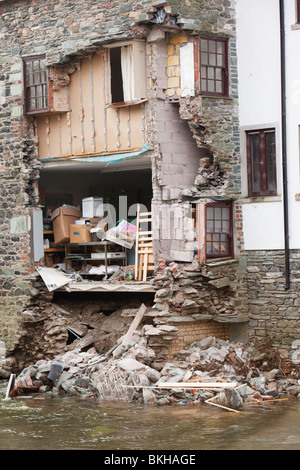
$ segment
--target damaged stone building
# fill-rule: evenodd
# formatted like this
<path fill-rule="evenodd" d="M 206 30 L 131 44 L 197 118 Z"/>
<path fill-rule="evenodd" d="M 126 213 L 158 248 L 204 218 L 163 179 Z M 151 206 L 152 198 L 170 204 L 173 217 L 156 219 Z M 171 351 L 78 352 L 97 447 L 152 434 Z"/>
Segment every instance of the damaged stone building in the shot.
<path fill-rule="evenodd" d="M 53 356 L 72 341 L 72 335 L 84 338 L 87 330 L 95 330 L 100 314 L 107 321 L 111 316 L 111 325 L 105 329 L 106 337 L 86 343 L 86 347 L 93 345 L 104 351 L 110 348 L 128 325 L 140 304 L 145 303 L 148 309 L 143 321 L 157 327 L 158 337 L 153 332 L 152 344 L 166 359 L 196 340 L 209 336 L 244 341 L 257 333 L 255 320 L 249 323 L 247 254 L 244 249 L 238 93 L 238 69 L 235 0 L 108 1 L 2 0 L 0 4 L 1 19 L 0 40 L 0 170 L 0 214 L 2 229 L 0 235 L 0 267 L 1 305 L 0 337 L 9 352 L 22 356 L 22 365 L 33 359 Z M 90 232 L 83 238 L 87 219 L 95 219 L 107 233 L 123 220 L 133 225 L 141 234 L 141 252 L 137 253 L 137 241 L 129 247 L 92 241 Z M 56 240 L 54 231 L 55 215 L 63 208 L 74 219 L 71 223 L 83 236 L 77 244 L 68 239 Z M 84 200 L 94 203 L 100 200 L 101 213 L 84 214 Z M 56 271 L 57 279 L 43 277 L 45 267 Z M 63 278 L 68 280 L 50 290 L 49 284 Z M 117 264 L 116 272 L 106 271 Z M 142 226 L 143 213 L 148 214 Z"/>

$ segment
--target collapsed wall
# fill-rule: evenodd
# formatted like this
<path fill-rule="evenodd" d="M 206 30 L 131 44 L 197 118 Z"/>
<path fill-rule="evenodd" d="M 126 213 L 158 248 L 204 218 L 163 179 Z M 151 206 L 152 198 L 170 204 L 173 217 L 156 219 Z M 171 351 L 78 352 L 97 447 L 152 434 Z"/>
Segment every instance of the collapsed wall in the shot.
<path fill-rule="evenodd" d="M 38 182 L 40 165 L 37 159 L 37 143 L 33 135 L 30 120 L 23 115 L 22 72 L 22 56 L 46 52 L 48 67 L 59 69 L 63 64 L 72 73 L 72 65 L 78 58 L 99 49 L 106 41 L 140 38 L 147 40 L 148 101 L 146 129 L 152 160 L 153 198 L 152 204 L 155 257 L 158 267 L 153 283 L 156 290 L 154 314 L 149 317 L 155 324 L 178 325 L 178 342 L 172 336 L 172 347 L 175 351 L 183 337 L 186 344 L 192 341 L 184 333 L 192 323 L 199 336 L 217 333 L 221 338 L 230 336 L 236 325 L 242 325 L 242 335 L 247 321 L 247 297 L 245 293 L 245 278 L 244 259 L 239 255 L 243 248 L 241 213 L 238 203 L 234 205 L 236 224 L 236 261 L 211 267 L 194 262 L 194 227 L 190 212 L 191 204 L 219 199 L 238 201 L 240 181 L 237 99 L 237 82 L 235 41 L 234 9 L 231 2 L 191 1 L 149 2 L 107 2 L 100 7 L 96 1 L 79 2 L 74 5 L 61 2 L 24 1 L 18 3 L 17 12 L 13 2 L 4 2 L 2 7 L 3 35 L 0 39 L 9 52 L 2 54 L 3 69 L 1 95 L 2 104 L 1 119 L 5 135 L 2 160 L 4 177 L 1 187 L 3 216 L 1 276 L 3 304 L 1 308 L 2 324 L 0 332 L 8 350 L 15 348 L 18 356 L 24 350 L 29 359 L 66 346 L 67 338 L 64 322 L 64 331 L 54 327 L 54 322 L 61 326 L 61 318 L 49 300 L 49 295 L 34 273 L 31 238 L 32 209 L 38 202 Z M 184 46 L 190 47 L 199 33 L 224 36 L 229 39 L 231 72 L 230 97 L 183 96 L 181 92 L 182 79 L 180 64 L 181 51 Z M 177 263 L 180 274 L 170 277 L 169 267 L 172 262 Z M 70 75 L 56 73 L 52 78 L 62 84 Z M 58 332 L 54 348 L 47 339 Z M 27 337 L 35 338 L 33 349 L 28 346 Z M 45 330 L 46 342 L 38 343 Z M 156 348 L 163 347 L 159 340 Z M 31 315 L 33 302 L 35 314 Z"/>

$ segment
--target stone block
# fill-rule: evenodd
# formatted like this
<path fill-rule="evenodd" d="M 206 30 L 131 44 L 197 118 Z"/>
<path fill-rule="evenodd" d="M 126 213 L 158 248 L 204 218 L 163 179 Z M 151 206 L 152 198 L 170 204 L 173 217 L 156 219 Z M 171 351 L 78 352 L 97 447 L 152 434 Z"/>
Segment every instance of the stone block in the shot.
<path fill-rule="evenodd" d="M 118 366 L 124 370 L 129 373 L 131 372 L 144 370 L 147 366 L 138 361 L 137 361 L 134 359 L 128 357 L 117 362 Z"/>
<path fill-rule="evenodd" d="M 183 262 L 192 262 L 193 260 L 193 252 L 191 251 L 183 251 L 171 250 L 170 254 L 172 258 L 176 261 Z"/>

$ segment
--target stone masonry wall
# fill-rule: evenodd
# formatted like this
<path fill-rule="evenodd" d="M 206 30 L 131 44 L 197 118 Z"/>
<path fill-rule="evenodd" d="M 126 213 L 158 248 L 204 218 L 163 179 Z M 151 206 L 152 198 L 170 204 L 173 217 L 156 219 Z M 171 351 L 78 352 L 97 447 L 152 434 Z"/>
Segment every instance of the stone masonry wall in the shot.
<path fill-rule="evenodd" d="M 22 57 L 46 53 L 47 63 L 53 65 L 65 63 L 70 55 L 77 54 L 85 50 L 93 50 L 106 39 L 132 37 L 141 34 L 139 30 L 135 32 L 130 30 L 139 14 L 147 15 L 152 2 L 124 1 L 120 2 L 112 1 L 99 2 L 95 0 L 65 2 L 58 0 L 1 1 L 0 10 L 0 131 L 1 135 L 0 152 L 0 218 L 1 222 L 0 245 L 0 317 L 0 338 L 4 341 L 8 350 L 12 349 L 20 334 L 21 312 L 35 293 L 32 278 L 34 271 L 31 258 L 31 229 L 30 206 L 37 203 L 38 193 L 37 185 L 39 173 L 39 164 L 36 158 L 37 143 L 31 134 L 29 123 L 23 112 L 23 92 Z"/>
<path fill-rule="evenodd" d="M 18 339 L 21 322 L 21 312 L 36 293 L 33 286 L 34 268 L 31 258 L 31 230 L 30 207 L 37 204 L 38 192 L 39 164 L 37 158 L 37 143 L 30 130 L 29 121 L 23 114 L 24 99 L 23 94 L 22 57 L 45 53 L 48 67 L 65 64 L 99 48 L 106 41 L 148 37 L 149 105 L 150 112 L 147 117 L 147 130 L 153 157 L 153 196 L 157 207 L 164 202 L 170 209 L 185 210 L 182 196 L 192 199 L 209 195 L 217 195 L 222 197 L 236 199 L 239 193 L 240 169 L 237 155 L 238 149 L 237 94 L 234 5 L 234 0 L 171 0 L 164 4 L 170 23 L 176 17 L 177 27 L 191 42 L 192 36 L 200 33 L 221 35 L 230 38 L 231 87 L 229 99 L 201 98 L 180 98 L 177 103 L 170 102 L 167 90 L 178 85 L 178 70 L 169 70 L 177 79 L 167 81 L 166 69 L 169 57 L 174 56 L 175 51 L 167 46 L 176 43 L 174 30 L 169 30 L 158 41 L 152 31 L 156 20 L 155 13 L 162 3 L 154 0 L 139 1 L 135 0 L 111 1 L 81 0 L 65 2 L 61 0 L 3 0 L 0 5 L 0 131 L 2 137 L 0 147 L 0 216 L 1 220 L 0 251 L 1 316 L 0 335 L 10 350 Z M 159 115 L 171 121 L 174 132 L 167 144 L 159 134 L 160 128 Z M 210 158 L 206 171 L 208 175 L 203 183 L 201 158 L 207 159 L 208 154 Z M 173 142 L 184 134 L 188 140 L 184 141 L 185 155 L 179 148 L 180 142 Z M 218 294 L 215 298 L 221 314 L 222 296 Z M 185 241 L 186 244 L 192 241 L 190 226 Z M 162 248 L 162 255 L 170 252 L 170 244 L 166 249 Z M 231 291 L 223 299 L 230 304 Z M 223 304 L 224 309 L 232 310 L 233 306 Z M 234 293 L 232 302 L 237 301 Z M 173 175 L 171 185 L 169 175 Z"/>
<path fill-rule="evenodd" d="M 284 357 L 291 353 L 291 345 L 296 340 L 300 340 L 300 320 L 299 315 L 300 307 L 299 294 L 300 272 L 300 255 L 299 251 L 292 251 L 290 261 L 291 270 L 290 274 L 291 278 L 290 289 L 286 291 L 285 284 L 285 259 L 283 251 L 251 251 L 247 252 L 247 269 L 249 300 L 249 336 L 261 342 L 269 341 L 274 347 L 278 348 Z"/>

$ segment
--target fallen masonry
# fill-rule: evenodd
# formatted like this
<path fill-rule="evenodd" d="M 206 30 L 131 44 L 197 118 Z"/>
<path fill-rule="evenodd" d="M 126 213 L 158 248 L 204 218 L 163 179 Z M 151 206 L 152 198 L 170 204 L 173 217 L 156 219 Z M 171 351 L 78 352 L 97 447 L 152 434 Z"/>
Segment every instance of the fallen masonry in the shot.
<path fill-rule="evenodd" d="M 160 370 L 151 366 L 155 363 L 155 352 L 148 346 L 147 330 L 145 326 L 132 332 L 130 338 L 126 335 L 122 336 L 116 345 L 105 354 L 99 354 L 93 347 L 84 352 L 78 348 L 61 355 L 52 360 L 40 360 L 23 370 L 17 377 L 11 374 L 8 387 L 7 397 L 13 398 L 24 394 L 43 393 L 54 395 L 64 395 L 107 400 L 123 400 L 147 405 L 208 404 L 238 413 L 248 404 L 290 399 L 300 397 L 300 370 L 297 364 L 283 363 L 280 357 L 268 346 L 258 349 L 252 345 L 227 341 L 212 337 L 208 337 L 190 345 L 189 349 L 180 351 L 172 362 L 166 362 Z"/>

